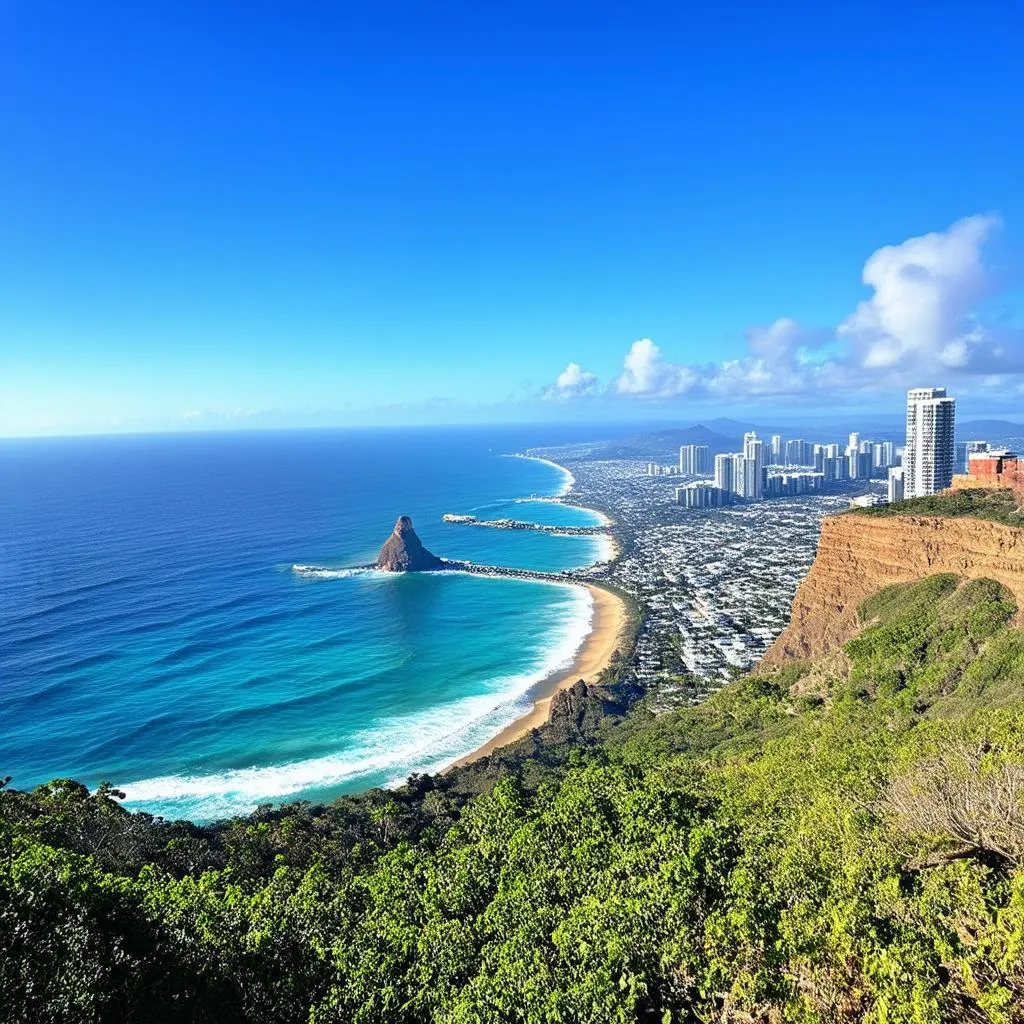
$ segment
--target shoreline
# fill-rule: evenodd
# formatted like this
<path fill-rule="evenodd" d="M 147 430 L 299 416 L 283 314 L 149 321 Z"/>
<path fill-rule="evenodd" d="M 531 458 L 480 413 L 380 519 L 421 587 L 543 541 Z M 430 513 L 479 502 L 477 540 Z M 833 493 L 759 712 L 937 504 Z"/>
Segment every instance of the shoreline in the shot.
<path fill-rule="evenodd" d="M 524 498 L 516 499 L 520 501 L 548 501 L 587 511 L 599 517 L 599 526 L 603 528 L 610 528 L 615 525 L 612 517 L 602 510 L 583 505 L 566 500 L 571 492 L 576 481 L 574 476 L 568 468 L 545 457 L 519 453 L 511 453 L 504 457 L 516 458 L 543 463 L 557 469 L 565 475 L 565 483 L 559 494 L 551 496 Z"/>
<path fill-rule="evenodd" d="M 529 694 L 533 701 L 532 708 L 516 719 L 476 749 L 451 763 L 445 771 L 472 763 L 521 738 L 547 722 L 555 694 L 570 687 L 581 679 L 592 684 L 601 671 L 609 665 L 613 654 L 624 642 L 629 618 L 626 603 L 616 594 L 594 583 L 578 583 L 590 592 L 593 604 L 590 627 L 568 668 L 557 670 L 534 684 Z"/>
<path fill-rule="evenodd" d="M 592 596 L 592 616 L 589 630 L 567 669 L 557 670 L 534 684 L 529 694 L 533 700 L 532 708 L 509 724 L 476 749 L 453 762 L 445 771 L 466 765 L 485 757 L 525 736 L 548 721 L 554 696 L 581 679 L 591 684 L 610 663 L 612 656 L 626 641 L 630 615 L 626 602 L 614 592 L 592 582 L 574 581 L 570 584 L 585 587 Z M 607 557 L 600 558 L 594 565 L 610 564 L 621 556 L 621 545 L 613 529 L 614 521 L 605 511 L 566 501 L 575 483 L 575 478 L 568 468 L 541 456 L 518 453 L 510 456 L 544 463 L 564 473 L 565 485 L 558 496 L 534 500 L 550 500 L 586 510 L 598 516 L 606 532 L 599 535 L 607 545 Z"/>
<path fill-rule="evenodd" d="M 521 574 L 513 570 L 502 571 L 501 566 L 480 566 L 488 572 L 474 572 L 474 566 L 468 563 L 430 571 L 430 573 L 455 573 L 513 580 L 535 579 L 539 582 L 587 589 L 591 597 L 591 615 L 587 630 L 569 664 L 537 680 L 524 694 L 533 705 L 477 747 L 435 770 L 445 773 L 483 758 L 529 734 L 533 730 L 547 723 L 555 695 L 581 680 L 592 685 L 601 672 L 610 665 L 613 654 L 629 645 L 632 614 L 628 601 L 615 592 L 587 579 L 565 577 L 560 574 Z M 558 495 L 515 499 L 519 501 L 547 501 L 585 510 L 599 517 L 601 532 L 586 536 L 600 541 L 603 549 L 587 568 L 611 564 L 621 556 L 622 546 L 614 529 L 614 519 L 606 512 L 566 500 L 576 480 L 566 467 L 546 458 L 516 453 L 503 456 L 541 462 L 558 470 L 564 475 L 564 485 Z M 333 570 L 303 565 L 293 565 L 292 570 L 303 575 L 339 576 L 374 570 L 370 565 Z"/>

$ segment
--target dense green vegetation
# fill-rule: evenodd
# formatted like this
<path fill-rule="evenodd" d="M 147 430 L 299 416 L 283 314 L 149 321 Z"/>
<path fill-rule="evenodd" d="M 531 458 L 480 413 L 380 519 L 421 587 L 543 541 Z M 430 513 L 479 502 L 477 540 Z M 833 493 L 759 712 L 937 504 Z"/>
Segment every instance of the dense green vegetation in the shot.
<path fill-rule="evenodd" d="M 1024 1022 L 1024 632 L 1010 627 L 1014 602 L 996 583 L 941 576 L 882 591 L 863 605 L 861 633 L 828 658 L 744 677 L 699 706 L 664 715 L 624 714 L 612 690 L 568 695 L 546 744 L 531 739 L 483 765 L 319 808 L 269 809 L 209 830 L 127 814 L 113 794 L 58 781 L 30 793 L 0 790 L 0 1015 L 4 1021 L 507 1022 L 631 1021 L 980 1022 Z"/>
<path fill-rule="evenodd" d="M 846 514 L 886 517 L 906 515 L 938 516 L 955 518 L 968 517 L 993 521 L 1012 526 L 1024 526 L 1024 515 L 1020 500 L 1011 489 L 1003 488 L 968 488 L 889 504 L 864 508 L 858 507 L 851 508 Z"/>

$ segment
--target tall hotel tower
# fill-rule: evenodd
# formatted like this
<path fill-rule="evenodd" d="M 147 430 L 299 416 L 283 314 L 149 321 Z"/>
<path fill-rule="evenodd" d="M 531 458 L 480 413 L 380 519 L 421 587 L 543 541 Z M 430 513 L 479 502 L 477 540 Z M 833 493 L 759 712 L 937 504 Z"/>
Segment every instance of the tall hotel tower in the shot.
<path fill-rule="evenodd" d="M 905 498 L 930 496 L 951 486 L 955 464 L 955 399 L 947 396 L 945 388 L 920 388 L 908 390 L 907 401 L 906 446 L 903 462 Z"/>
<path fill-rule="evenodd" d="M 679 473 L 685 475 L 705 475 L 711 472 L 711 459 L 709 445 L 685 445 L 680 447 L 679 464 Z"/>
<path fill-rule="evenodd" d="M 744 483 L 742 496 L 751 500 L 760 501 L 763 497 L 763 469 L 765 462 L 764 451 L 765 445 L 757 436 L 756 432 L 751 431 L 744 434 Z"/>
<path fill-rule="evenodd" d="M 717 454 L 714 459 L 714 484 L 716 488 L 726 492 L 733 492 L 735 488 L 733 468 L 734 464 L 734 455 L 730 454 Z"/>

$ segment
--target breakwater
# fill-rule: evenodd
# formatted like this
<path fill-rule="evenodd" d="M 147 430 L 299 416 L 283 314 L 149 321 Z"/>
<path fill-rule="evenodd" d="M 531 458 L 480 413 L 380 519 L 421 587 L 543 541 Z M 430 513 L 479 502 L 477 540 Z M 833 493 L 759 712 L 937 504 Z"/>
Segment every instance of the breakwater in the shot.
<path fill-rule="evenodd" d="M 563 582 L 586 583 L 591 582 L 585 571 L 575 570 L 553 571 L 531 570 L 442 558 L 439 565 L 426 571 L 431 574 L 451 572 L 491 577 L 544 582 Z M 334 568 L 303 564 L 293 564 L 292 570 L 296 575 L 318 578 L 340 578 L 368 573 L 383 572 L 374 562 L 341 568 Z"/>
<path fill-rule="evenodd" d="M 573 570 L 553 571 L 528 570 L 503 566 L 488 565 L 471 562 L 445 559 L 443 565 L 438 571 L 453 571 L 469 573 L 475 575 L 547 582 L 555 581 L 562 582 L 578 582 L 581 578 L 579 574 Z"/>
<path fill-rule="evenodd" d="M 482 520 L 472 515 L 460 515 L 447 513 L 442 516 L 443 521 L 450 524 L 484 527 L 495 529 L 516 530 L 527 530 L 557 536 L 593 536 L 607 533 L 607 526 L 557 526 L 507 518 L 492 520 Z"/>

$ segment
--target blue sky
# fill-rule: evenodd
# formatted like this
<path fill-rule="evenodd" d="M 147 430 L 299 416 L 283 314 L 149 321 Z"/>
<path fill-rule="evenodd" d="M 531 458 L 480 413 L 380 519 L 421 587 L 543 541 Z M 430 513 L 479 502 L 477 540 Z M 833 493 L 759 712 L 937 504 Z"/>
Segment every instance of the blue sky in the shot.
<path fill-rule="evenodd" d="M 1024 409 L 1022 311 L 1024 33 L 1018 4 L 343 3 L 0 3 L 0 434 L 314 424 L 667 418 L 770 409 L 889 408 L 907 383 L 945 383 L 986 414 Z"/>

